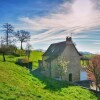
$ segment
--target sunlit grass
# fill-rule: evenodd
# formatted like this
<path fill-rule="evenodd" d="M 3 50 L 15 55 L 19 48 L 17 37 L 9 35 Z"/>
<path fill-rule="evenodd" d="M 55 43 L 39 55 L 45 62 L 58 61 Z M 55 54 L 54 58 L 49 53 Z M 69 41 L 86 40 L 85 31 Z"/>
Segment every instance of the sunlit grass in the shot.
<path fill-rule="evenodd" d="M 2 56 L 0 56 L 0 100 L 97 100 L 97 97 L 91 92 L 78 86 L 74 86 L 64 81 L 61 82 L 61 81 L 54 80 L 43 76 L 39 73 L 39 70 L 35 70 L 31 72 L 27 69 L 24 67 L 19 66 L 14 63 L 15 62 L 17 58 L 12 56 L 6 56 L 6 62 L 2 62 Z M 30 58 L 33 62 L 39 60 L 37 59 L 41 59 L 41 53 L 39 54 L 36 52 L 32 52 L 32 54 Z"/>
<path fill-rule="evenodd" d="M 32 61 L 33 64 L 32 69 L 36 69 L 38 66 L 38 60 L 42 60 L 42 58 L 43 52 L 39 51 L 31 51 L 30 57 L 29 60 Z M 18 60 L 16 59 L 23 58 L 27 58 L 29 57 L 25 56 L 16 57 L 12 55 L 6 55 L 5 58 L 6 56 L 6 61 L 12 62 L 16 62 Z M 0 61 L 3 61 L 2 54 L 0 57 Z"/>

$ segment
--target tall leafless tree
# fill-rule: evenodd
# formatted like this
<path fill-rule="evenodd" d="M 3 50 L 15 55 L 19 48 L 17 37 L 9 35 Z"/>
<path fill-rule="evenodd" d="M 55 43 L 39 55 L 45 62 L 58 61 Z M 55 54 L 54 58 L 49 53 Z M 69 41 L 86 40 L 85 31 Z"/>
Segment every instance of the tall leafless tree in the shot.
<path fill-rule="evenodd" d="M 21 51 L 23 49 L 22 44 L 24 42 L 26 42 L 30 40 L 30 33 L 24 30 L 19 30 L 21 31 L 17 31 L 15 34 L 15 37 L 20 41 L 21 45 Z"/>
<path fill-rule="evenodd" d="M 13 33 L 14 29 L 14 28 L 11 24 L 7 23 L 6 22 L 3 26 L 3 30 L 5 33 L 3 40 L 5 41 L 7 46 L 9 45 L 10 42 L 11 44 L 11 37 Z"/>

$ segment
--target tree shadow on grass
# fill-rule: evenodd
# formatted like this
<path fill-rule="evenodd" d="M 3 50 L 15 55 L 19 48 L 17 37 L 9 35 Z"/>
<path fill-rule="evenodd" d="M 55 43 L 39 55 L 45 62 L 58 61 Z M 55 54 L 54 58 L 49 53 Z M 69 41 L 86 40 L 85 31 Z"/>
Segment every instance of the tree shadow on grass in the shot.
<path fill-rule="evenodd" d="M 100 100 L 100 92 L 94 94 L 97 96 L 97 100 Z"/>
<path fill-rule="evenodd" d="M 39 69 L 37 69 L 30 72 L 32 74 L 37 78 L 43 83 L 47 86 L 44 87 L 44 89 L 48 89 L 53 91 L 57 91 L 62 89 L 60 88 L 66 88 L 70 86 L 75 86 L 73 85 L 72 85 L 65 81 L 54 80 L 54 79 L 43 76 L 40 72 Z"/>
<path fill-rule="evenodd" d="M 100 100 L 100 93 L 96 96 L 98 96 L 98 100 Z"/>
<path fill-rule="evenodd" d="M 91 92 L 94 92 L 97 97 L 97 100 L 100 100 L 100 91 L 91 90 L 93 91 Z"/>

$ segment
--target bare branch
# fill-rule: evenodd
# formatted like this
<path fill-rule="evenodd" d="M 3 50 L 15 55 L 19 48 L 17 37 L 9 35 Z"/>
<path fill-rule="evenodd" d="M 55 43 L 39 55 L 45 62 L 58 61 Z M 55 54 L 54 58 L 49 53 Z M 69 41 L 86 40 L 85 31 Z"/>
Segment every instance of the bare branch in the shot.
<path fill-rule="evenodd" d="M 19 31 L 18 30 L 15 34 L 15 36 L 21 43 L 21 50 L 22 48 L 22 43 L 25 42 L 29 41 L 30 39 L 30 33 L 26 31 L 22 30 Z"/>

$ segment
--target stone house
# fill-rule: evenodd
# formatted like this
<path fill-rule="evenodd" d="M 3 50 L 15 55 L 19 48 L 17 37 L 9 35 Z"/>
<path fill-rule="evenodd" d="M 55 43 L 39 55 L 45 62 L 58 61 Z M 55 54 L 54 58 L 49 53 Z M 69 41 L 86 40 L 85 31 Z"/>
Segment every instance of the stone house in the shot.
<path fill-rule="evenodd" d="M 83 70 L 81 66 L 80 59 L 81 61 L 82 56 L 78 51 L 76 48 L 74 43 L 73 42 L 71 37 L 67 37 L 66 39 L 67 40 L 62 42 L 51 44 L 47 50 L 43 55 L 42 57 L 42 61 L 39 62 L 40 67 L 41 71 L 41 73 L 48 77 L 49 77 L 60 80 L 60 76 L 58 75 L 57 74 L 57 69 L 56 69 L 58 65 L 57 66 L 57 61 L 58 57 L 65 57 L 63 58 L 67 61 L 69 61 L 69 62 L 66 74 L 62 76 L 62 80 L 71 81 L 75 81 L 86 80 L 87 78 L 87 73 L 84 71 Z"/>

